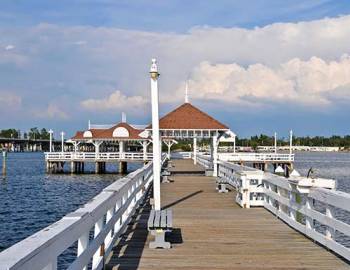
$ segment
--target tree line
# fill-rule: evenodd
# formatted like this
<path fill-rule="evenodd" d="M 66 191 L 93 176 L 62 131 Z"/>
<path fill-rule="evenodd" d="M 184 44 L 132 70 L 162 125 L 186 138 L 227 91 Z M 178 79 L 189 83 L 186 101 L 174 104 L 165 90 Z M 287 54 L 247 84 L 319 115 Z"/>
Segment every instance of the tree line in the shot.
<path fill-rule="evenodd" d="M 314 146 L 335 147 L 339 147 L 350 148 L 350 135 L 340 136 L 334 135 L 329 137 L 321 136 L 293 136 L 293 145 L 302 146 Z M 255 148 L 258 146 L 270 146 L 274 145 L 274 137 L 262 134 L 260 136 L 256 135 L 249 138 L 237 138 L 237 145 L 244 146 L 249 146 Z M 277 143 L 278 146 L 285 146 L 289 145 L 289 138 L 283 138 L 278 138 Z"/>
<path fill-rule="evenodd" d="M 19 138 L 36 140 L 37 139 L 46 139 L 48 140 L 50 136 L 48 131 L 44 128 L 38 129 L 40 128 L 34 127 L 32 128 L 30 128 L 30 130 L 22 133 L 20 130 L 12 128 L 8 129 L 4 129 L 0 130 L 0 137 L 5 138 Z"/>

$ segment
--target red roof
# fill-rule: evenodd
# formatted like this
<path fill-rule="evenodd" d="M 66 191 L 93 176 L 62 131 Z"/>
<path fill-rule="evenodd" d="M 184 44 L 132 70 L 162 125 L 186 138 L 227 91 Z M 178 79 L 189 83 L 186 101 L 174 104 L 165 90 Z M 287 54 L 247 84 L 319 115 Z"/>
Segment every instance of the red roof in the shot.
<path fill-rule="evenodd" d="M 162 117 L 159 121 L 159 125 L 160 129 L 189 129 L 187 130 L 195 129 L 199 129 L 203 130 L 207 129 L 214 130 L 228 130 L 229 128 L 204 112 L 189 103 L 185 103 L 180 106 L 174 110 Z M 149 125 L 146 129 L 149 129 L 153 126 Z"/>
<path fill-rule="evenodd" d="M 131 140 L 146 139 L 139 136 L 139 134 L 144 131 L 143 130 L 134 128 L 128 124 L 126 123 L 120 123 L 108 129 L 91 129 L 87 130 L 92 133 L 92 137 L 85 137 L 83 136 L 84 132 L 82 131 L 78 131 L 72 139 L 74 140 L 91 139 L 104 139 L 125 140 Z M 126 129 L 129 133 L 129 137 L 113 137 L 113 132 L 117 127 L 122 127 Z"/>

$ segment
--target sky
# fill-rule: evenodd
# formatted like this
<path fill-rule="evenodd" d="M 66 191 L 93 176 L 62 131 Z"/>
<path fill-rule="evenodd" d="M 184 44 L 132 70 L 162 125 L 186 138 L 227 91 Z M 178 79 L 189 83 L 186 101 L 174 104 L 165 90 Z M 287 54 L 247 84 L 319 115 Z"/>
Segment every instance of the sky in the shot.
<path fill-rule="evenodd" d="M 149 70 L 152 58 L 157 58 L 161 76 L 159 82 L 160 110 L 161 116 L 184 102 L 185 81 L 188 81 L 190 102 L 227 125 L 241 137 L 263 133 L 272 135 L 276 130 L 280 137 L 287 137 L 290 129 L 297 135 L 339 135 L 350 134 L 349 116 L 350 108 L 350 2 L 346 0 L 299 0 L 193 1 L 73 0 L 2 0 L 0 4 L 0 129 L 15 128 L 25 131 L 34 126 L 52 128 L 57 134 L 63 130 L 70 136 L 77 130 L 85 130 L 89 119 L 94 124 L 108 124 L 120 122 L 122 112 L 126 112 L 128 122 L 136 124 L 148 124 L 151 118 Z"/>

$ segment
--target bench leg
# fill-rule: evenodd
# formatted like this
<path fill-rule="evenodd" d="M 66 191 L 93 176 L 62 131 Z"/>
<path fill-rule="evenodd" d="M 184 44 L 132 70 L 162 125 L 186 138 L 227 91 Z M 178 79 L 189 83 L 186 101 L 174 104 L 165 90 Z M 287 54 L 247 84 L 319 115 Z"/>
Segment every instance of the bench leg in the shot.
<path fill-rule="evenodd" d="M 226 184 L 222 183 L 220 184 L 219 185 L 219 193 L 227 193 L 228 191 L 226 188 Z"/>
<path fill-rule="evenodd" d="M 152 231 L 152 235 L 155 235 L 155 241 L 149 243 L 149 248 L 154 249 L 158 248 L 169 249 L 171 248 L 171 244 L 169 242 L 165 242 L 165 232 L 164 230 L 161 230 L 157 231 Z"/>
<path fill-rule="evenodd" d="M 168 176 L 163 176 L 162 181 L 162 183 L 170 183 L 169 178 L 168 180 Z"/>

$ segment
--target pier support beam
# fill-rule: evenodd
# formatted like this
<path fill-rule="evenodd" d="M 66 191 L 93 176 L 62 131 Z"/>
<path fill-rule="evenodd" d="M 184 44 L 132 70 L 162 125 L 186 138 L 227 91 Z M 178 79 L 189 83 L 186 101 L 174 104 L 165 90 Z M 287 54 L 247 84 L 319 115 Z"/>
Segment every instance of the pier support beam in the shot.
<path fill-rule="evenodd" d="M 71 174 L 76 173 L 76 171 L 77 163 L 73 161 L 72 160 L 70 165 L 71 167 L 71 173 L 73 173 Z"/>
<path fill-rule="evenodd" d="M 119 173 L 122 174 L 126 174 L 127 172 L 127 162 L 123 161 L 119 162 Z"/>
<path fill-rule="evenodd" d="M 95 162 L 95 172 L 96 174 L 100 173 L 100 163 L 99 162 Z"/>

